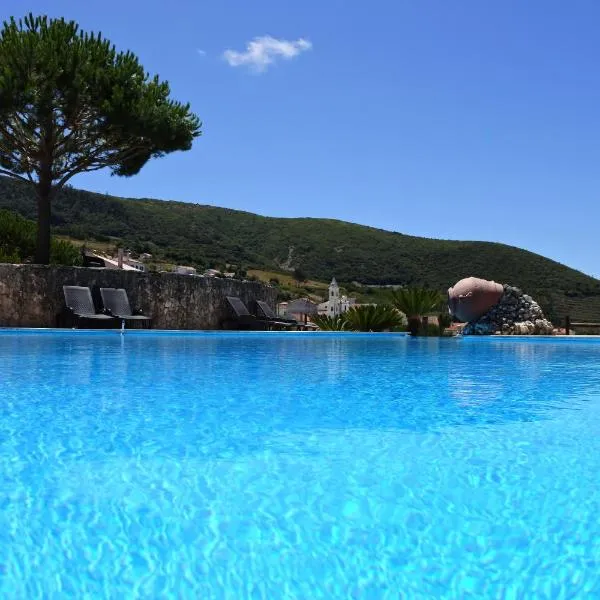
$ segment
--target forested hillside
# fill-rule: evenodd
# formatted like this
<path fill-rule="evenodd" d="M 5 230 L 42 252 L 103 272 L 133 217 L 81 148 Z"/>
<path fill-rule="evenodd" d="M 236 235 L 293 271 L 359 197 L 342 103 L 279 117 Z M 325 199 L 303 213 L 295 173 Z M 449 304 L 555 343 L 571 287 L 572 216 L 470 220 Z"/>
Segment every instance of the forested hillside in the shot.
<path fill-rule="evenodd" d="M 142 199 L 124 199 L 68 188 L 53 201 L 53 232 L 81 239 L 105 240 L 116 238 L 138 252 L 147 252 L 169 261 L 206 267 L 231 263 L 245 267 L 277 271 L 300 269 L 313 280 L 329 280 L 333 275 L 341 282 L 357 281 L 366 284 L 392 284 L 423 285 L 444 290 L 463 277 L 473 275 L 519 286 L 538 300 L 548 314 L 556 320 L 568 313 L 579 318 L 600 318 L 600 281 L 542 256 L 507 245 L 484 242 L 448 241 L 415 237 L 334 220 L 304 218 L 286 219 L 264 217 L 249 213 L 203 205 Z M 15 181 L 0 177 L 0 207 L 14 210 L 29 218 L 35 218 L 35 201 L 30 187 Z"/>

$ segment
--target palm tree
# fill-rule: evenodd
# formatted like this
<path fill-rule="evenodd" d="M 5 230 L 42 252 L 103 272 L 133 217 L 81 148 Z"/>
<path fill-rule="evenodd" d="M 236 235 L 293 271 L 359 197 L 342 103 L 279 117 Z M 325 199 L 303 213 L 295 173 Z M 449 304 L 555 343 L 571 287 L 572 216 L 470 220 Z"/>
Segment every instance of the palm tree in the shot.
<path fill-rule="evenodd" d="M 320 330 L 325 331 L 341 331 L 346 330 L 346 322 L 341 315 L 334 316 L 322 315 L 315 315 L 311 317 L 311 321 L 318 326 Z"/>
<path fill-rule="evenodd" d="M 403 317 L 394 307 L 384 304 L 382 305 L 364 305 L 351 308 L 343 315 L 346 325 L 346 329 L 355 331 L 370 332 L 379 332 L 404 326 L 404 321 Z"/>
<path fill-rule="evenodd" d="M 408 327 L 411 335 L 418 335 L 422 325 L 422 318 L 433 312 L 438 311 L 444 302 L 444 295 L 435 290 L 420 288 L 404 288 L 393 292 L 393 306 L 398 310 L 404 313 L 408 320 Z"/>

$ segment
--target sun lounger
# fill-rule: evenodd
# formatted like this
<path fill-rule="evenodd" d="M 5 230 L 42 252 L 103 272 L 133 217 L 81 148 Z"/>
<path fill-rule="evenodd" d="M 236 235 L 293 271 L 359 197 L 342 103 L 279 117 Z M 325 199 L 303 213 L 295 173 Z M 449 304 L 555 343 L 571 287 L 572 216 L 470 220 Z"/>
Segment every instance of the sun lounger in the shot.
<path fill-rule="evenodd" d="M 132 310 L 129 301 L 126 290 L 121 288 L 100 288 L 100 293 L 104 309 L 106 313 L 128 324 L 138 323 L 143 327 L 151 327 L 152 318 L 142 314 L 141 310 Z"/>
<path fill-rule="evenodd" d="M 289 319 L 278 317 L 268 303 L 263 301 L 256 301 L 257 312 L 259 313 L 258 316 L 265 319 L 277 324 L 282 327 L 298 327 L 298 322 L 294 319 Z"/>
<path fill-rule="evenodd" d="M 65 309 L 59 321 L 62 325 L 70 327 L 78 327 L 83 323 L 90 325 L 94 323 L 103 327 L 115 327 L 119 323 L 114 317 L 101 313 L 97 313 L 93 301 L 90 288 L 78 286 L 63 286 L 63 290 L 65 301 Z"/>
<path fill-rule="evenodd" d="M 222 323 L 224 328 L 229 329 L 267 330 L 274 326 L 272 322 L 266 319 L 261 319 L 251 314 L 246 306 L 240 298 L 236 297 L 227 296 L 226 299 L 229 311 L 233 318 L 227 319 Z"/>

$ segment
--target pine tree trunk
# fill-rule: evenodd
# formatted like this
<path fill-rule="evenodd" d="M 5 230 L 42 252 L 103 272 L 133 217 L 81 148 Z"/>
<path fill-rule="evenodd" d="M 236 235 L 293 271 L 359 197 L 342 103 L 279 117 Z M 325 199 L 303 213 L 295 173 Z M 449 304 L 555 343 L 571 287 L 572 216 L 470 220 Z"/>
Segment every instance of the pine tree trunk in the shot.
<path fill-rule="evenodd" d="M 51 196 L 52 190 L 50 172 L 45 173 L 40 173 L 40 177 L 37 189 L 38 222 L 35 259 L 36 264 L 50 264 L 50 237 L 51 215 Z"/>

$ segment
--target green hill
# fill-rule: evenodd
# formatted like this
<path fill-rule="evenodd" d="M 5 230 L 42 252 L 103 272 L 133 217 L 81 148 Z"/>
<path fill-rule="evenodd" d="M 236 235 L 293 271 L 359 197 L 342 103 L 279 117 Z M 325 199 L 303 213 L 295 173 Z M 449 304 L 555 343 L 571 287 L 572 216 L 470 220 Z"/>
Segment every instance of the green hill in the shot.
<path fill-rule="evenodd" d="M 117 238 L 138 252 L 148 252 L 166 261 L 203 266 L 221 265 L 227 263 L 271 271 L 288 271 L 299 267 L 310 279 L 327 281 L 334 275 L 341 282 L 359 282 L 365 284 L 392 284 L 423 285 L 444 290 L 463 277 L 473 275 L 519 286 L 538 300 L 549 316 L 557 321 L 567 313 L 579 319 L 600 319 L 600 281 L 534 253 L 498 243 L 451 241 L 415 237 L 334 220 L 303 218 L 288 219 L 264 217 L 249 213 L 203 205 L 142 199 L 124 199 L 68 188 L 53 201 L 53 232 L 77 238 L 104 241 Z M 29 218 L 35 218 L 35 200 L 29 186 L 0 176 L 0 207 L 14 210 Z"/>

